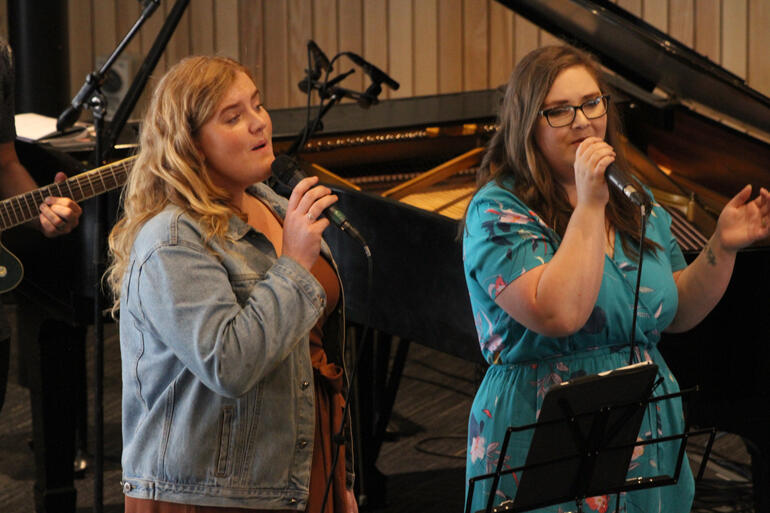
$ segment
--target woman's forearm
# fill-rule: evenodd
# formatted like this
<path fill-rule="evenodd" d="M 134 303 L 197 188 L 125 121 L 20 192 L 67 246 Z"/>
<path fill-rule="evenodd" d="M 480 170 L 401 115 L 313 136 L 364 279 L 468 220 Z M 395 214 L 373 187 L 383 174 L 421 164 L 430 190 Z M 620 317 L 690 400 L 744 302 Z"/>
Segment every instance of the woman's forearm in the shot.
<path fill-rule="evenodd" d="M 723 249 L 716 236 L 711 238 L 698 257 L 686 268 L 680 272 L 674 274 L 679 296 L 679 303 L 675 318 L 666 330 L 668 332 L 682 332 L 690 329 L 699 323 L 716 305 L 723 295 L 729 283 L 735 260 L 736 252 Z"/>

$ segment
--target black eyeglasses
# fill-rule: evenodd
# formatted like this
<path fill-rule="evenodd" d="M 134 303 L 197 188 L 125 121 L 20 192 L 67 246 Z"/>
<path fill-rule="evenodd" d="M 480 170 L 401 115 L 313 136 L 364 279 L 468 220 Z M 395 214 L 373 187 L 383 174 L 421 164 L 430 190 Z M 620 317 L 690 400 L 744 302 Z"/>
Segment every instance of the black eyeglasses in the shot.
<path fill-rule="evenodd" d="M 578 106 L 568 105 L 562 105 L 547 109 L 540 110 L 538 114 L 544 116 L 550 126 L 555 128 L 569 125 L 575 120 L 577 109 L 581 110 L 587 119 L 593 119 L 600 118 L 606 114 L 610 95 L 602 95 L 589 100 Z"/>

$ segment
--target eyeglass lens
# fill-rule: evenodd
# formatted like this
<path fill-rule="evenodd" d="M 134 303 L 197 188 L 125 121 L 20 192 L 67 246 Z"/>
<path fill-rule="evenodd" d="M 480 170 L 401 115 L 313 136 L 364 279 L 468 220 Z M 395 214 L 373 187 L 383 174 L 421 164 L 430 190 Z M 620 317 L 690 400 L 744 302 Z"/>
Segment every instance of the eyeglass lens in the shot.
<path fill-rule="evenodd" d="M 604 95 L 585 102 L 579 106 L 565 106 L 552 108 L 544 111 L 547 120 L 551 126 L 556 127 L 566 126 L 572 123 L 576 115 L 576 108 L 579 108 L 587 118 L 592 119 L 603 116 L 606 112 L 606 107 L 607 103 Z"/>

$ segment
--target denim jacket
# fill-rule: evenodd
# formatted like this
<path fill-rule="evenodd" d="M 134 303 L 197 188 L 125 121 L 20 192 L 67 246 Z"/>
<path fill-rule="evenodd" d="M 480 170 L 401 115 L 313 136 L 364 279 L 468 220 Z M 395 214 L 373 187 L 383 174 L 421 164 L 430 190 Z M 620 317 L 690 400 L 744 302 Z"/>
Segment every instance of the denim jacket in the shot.
<path fill-rule="evenodd" d="M 170 206 L 147 222 L 136 236 L 122 288 L 120 321 L 123 391 L 123 493 L 132 497 L 194 504 L 267 509 L 306 509 L 315 428 L 313 373 L 309 354 L 308 333 L 322 313 L 326 301 L 325 292 L 314 276 L 289 257 L 278 257 L 267 238 L 236 217 L 231 218 L 225 245 L 214 240 L 204 243 L 199 225 L 179 208 Z M 332 361 L 342 364 L 343 305 L 339 305 L 325 326 L 337 336 L 327 354 Z M 286 200 L 261 183 L 248 190 L 284 218 Z M 330 259 L 328 247 L 323 246 L 322 252 Z"/>

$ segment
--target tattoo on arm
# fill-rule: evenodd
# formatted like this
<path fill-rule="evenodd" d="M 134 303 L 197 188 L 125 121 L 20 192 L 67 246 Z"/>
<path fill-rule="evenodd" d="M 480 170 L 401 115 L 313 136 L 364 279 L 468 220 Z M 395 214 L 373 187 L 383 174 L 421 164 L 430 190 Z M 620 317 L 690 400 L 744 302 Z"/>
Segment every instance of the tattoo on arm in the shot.
<path fill-rule="evenodd" d="M 704 248 L 704 253 L 707 259 L 708 263 L 712 266 L 716 266 L 716 258 L 709 244 L 707 242 L 707 244 Z"/>

